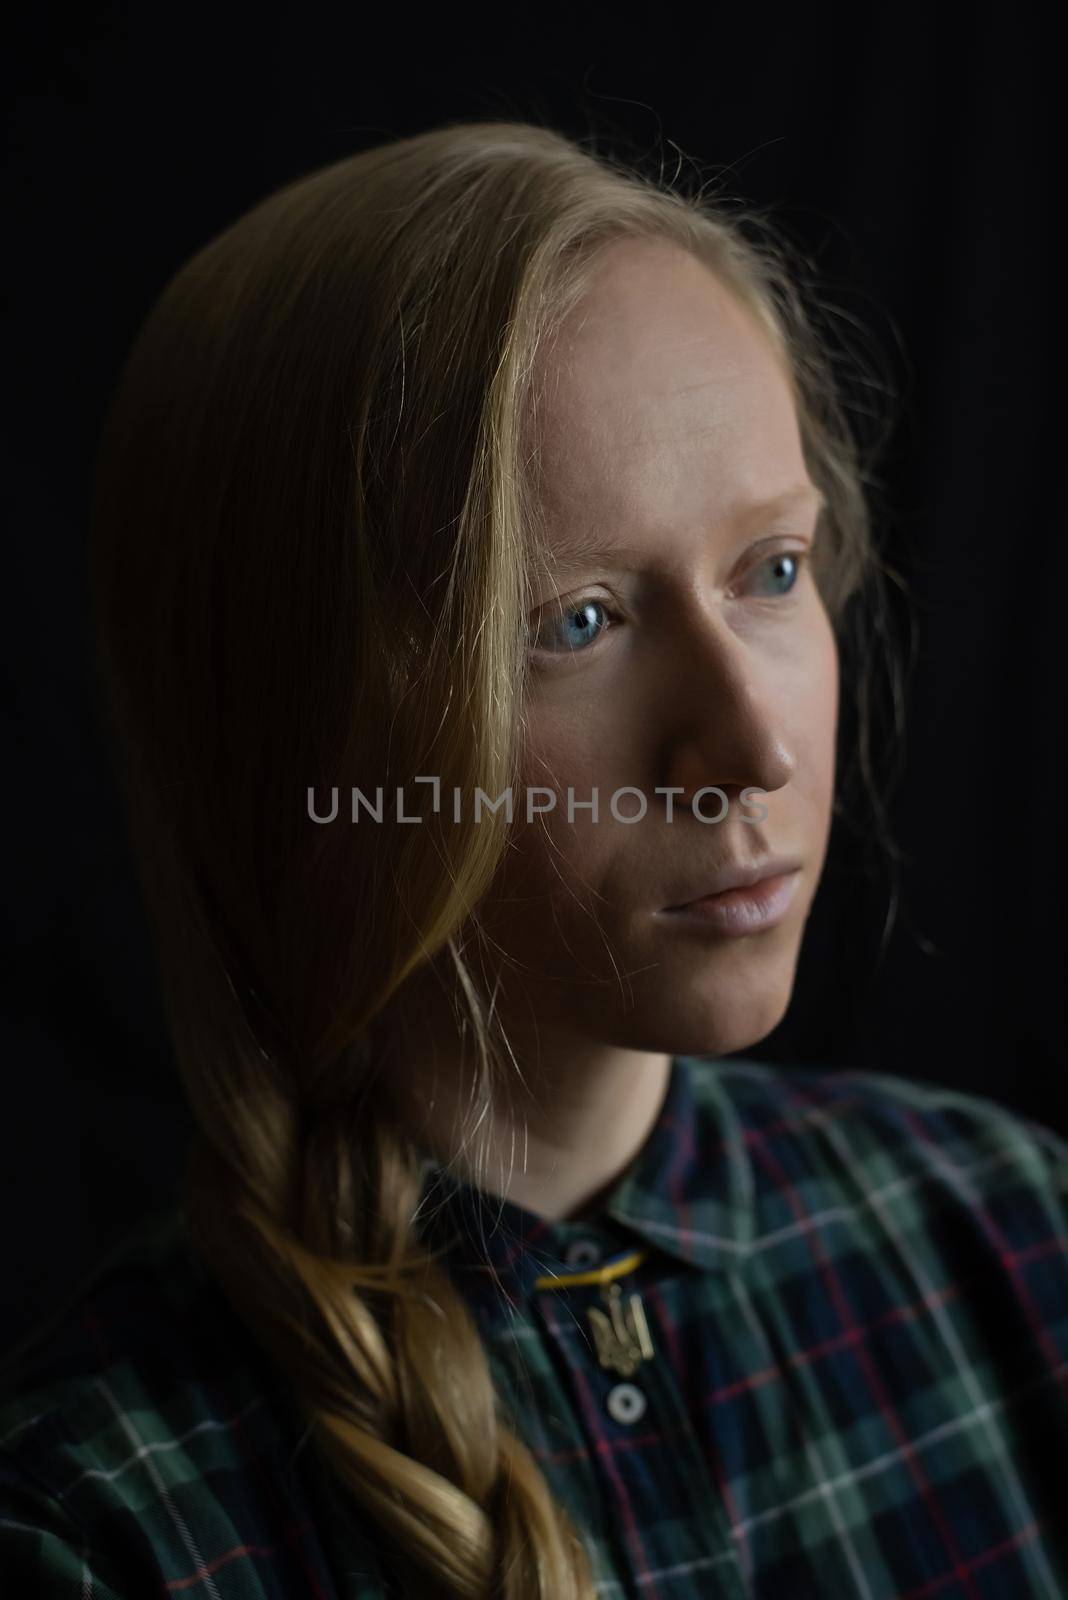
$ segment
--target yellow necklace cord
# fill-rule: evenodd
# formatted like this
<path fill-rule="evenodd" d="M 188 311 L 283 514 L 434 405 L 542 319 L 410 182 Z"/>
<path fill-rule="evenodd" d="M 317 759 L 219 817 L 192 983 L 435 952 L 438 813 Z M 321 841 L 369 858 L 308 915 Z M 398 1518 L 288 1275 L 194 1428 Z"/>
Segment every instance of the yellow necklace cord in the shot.
<path fill-rule="evenodd" d="M 648 1250 L 640 1249 L 602 1267 L 564 1276 L 549 1274 L 538 1277 L 533 1284 L 535 1289 L 554 1289 L 606 1284 L 616 1278 L 635 1269 L 647 1256 Z"/>

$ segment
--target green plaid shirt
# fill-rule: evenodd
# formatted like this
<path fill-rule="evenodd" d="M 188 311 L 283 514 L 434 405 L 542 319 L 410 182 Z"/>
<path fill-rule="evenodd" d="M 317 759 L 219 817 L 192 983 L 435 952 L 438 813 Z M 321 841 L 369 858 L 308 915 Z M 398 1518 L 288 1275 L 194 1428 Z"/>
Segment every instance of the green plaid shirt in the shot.
<path fill-rule="evenodd" d="M 772 1600 L 1065 1600 L 1068 1576 L 1068 1141 L 992 1101 L 885 1074 L 800 1069 L 733 1059 L 675 1058 L 663 1107 L 648 1140 L 592 1216 L 553 1223 L 466 1186 L 428 1162 L 418 1224 L 445 1256 L 480 1325 L 498 1390 L 514 1423 L 587 1540 L 599 1595 L 661 1600 L 756 1596 Z M 398 1594 L 372 1527 L 343 1503 L 305 1443 L 282 1376 L 268 1365 L 188 1248 L 179 1207 L 148 1219 L 7 1366 L 0 1396 L 0 1593 L 13 1599 L 144 1600 L 168 1595 L 210 1600 L 378 1600 Z"/>

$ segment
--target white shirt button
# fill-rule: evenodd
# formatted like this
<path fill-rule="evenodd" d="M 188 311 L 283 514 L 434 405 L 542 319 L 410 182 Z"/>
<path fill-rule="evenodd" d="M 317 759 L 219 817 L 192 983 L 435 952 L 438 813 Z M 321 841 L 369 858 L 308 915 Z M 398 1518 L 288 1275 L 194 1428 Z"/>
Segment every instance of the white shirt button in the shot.
<path fill-rule="evenodd" d="M 602 1252 L 598 1244 L 590 1239 L 580 1239 L 571 1243 L 566 1250 L 565 1259 L 568 1265 L 577 1269 L 588 1268 L 599 1264 L 602 1258 Z"/>
<path fill-rule="evenodd" d="M 618 1423 L 631 1424 L 640 1419 L 646 1410 L 647 1402 L 644 1393 L 634 1384 L 625 1382 L 615 1385 L 607 1395 L 606 1403 L 609 1414 Z"/>

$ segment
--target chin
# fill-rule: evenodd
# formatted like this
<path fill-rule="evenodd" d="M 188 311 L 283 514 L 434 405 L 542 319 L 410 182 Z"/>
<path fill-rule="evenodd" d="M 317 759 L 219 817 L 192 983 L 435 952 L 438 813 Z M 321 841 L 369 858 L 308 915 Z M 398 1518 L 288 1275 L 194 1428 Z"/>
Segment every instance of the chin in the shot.
<path fill-rule="evenodd" d="M 792 959 L 753 964 L 739 971 L 681 975 L 666 982 L 663 972 L 657 993 L 631 1017 L 647 1040 L 636 1047 L 682 1055 L 727 1056 L 756 1045 L 780 1024 L 791 1001 L 797 956 Z"/>
<path fill-rule="evenodd" d="M 672 1043 L 668 1047 L 671 1054 L 691 1056 L 729 1056 L 753 1047 L 770 1034 L 782 1019 L 786 1006 L 766 1010 L 764 1016 L 717 1017 L 714 1021 L 703 1024 L 697 1020 L 690 1026 L 679 1025 L 668 1030 Z"/>
<path fill-rule="evenodd" d="M 601 1009 L 586 1015 L 581 1032 L 622 1048 L 681 1056 L 727 1056 L 755 1046 L 779 1025 L 788 1007 L 792 990 L 791 975 L 747 991 L 739 985 L 718 984 L 701 991 L 692 984 L 661 983 L 658 993 L 636 997 L 636 1005 L 607 1014 Z"/>

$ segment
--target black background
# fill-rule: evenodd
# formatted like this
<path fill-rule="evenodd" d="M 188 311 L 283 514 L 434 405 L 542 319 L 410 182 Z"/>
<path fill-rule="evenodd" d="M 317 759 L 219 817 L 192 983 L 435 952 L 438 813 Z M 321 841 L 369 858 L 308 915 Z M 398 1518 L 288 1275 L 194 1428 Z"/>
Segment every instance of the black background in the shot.
<path fill-rule="evenodd" d="M 886 794 L 904 862 L 899 910 L 884 941 L 891 878 L 866 872 L 862 838 L 836 830 L 787 1018 L 750 1056 L 885 1071 L 987 1095 L 1068 1134 L 1065 1009 L 1064 702 L 1068 590 L 1061 427 L 1053 421 L 1062 285 L 1051 271 L 1050 226 L 1064 189 L 1047 64 L 1056 55 L 1033 10 L 874 7 L 618 12 L 448 14 L 447 27 L 398 13 L 391 33 L 372 32 L 365 9 L 142 7 L 25 8 L 7 53 L 8 393 L 4 615 L 5 871 L 3 966 L 5 1344 L 58 1301 L 133 1219 L 174 1196 L 189 1122 L 165 1038 L 156 981 L 110 769 L 91 711 L 83 556 L 90 473 L 102 408 L 136 328 L 169 275 L 214 232 L 283 181 L 361 147 L 462 117 L 533 118 L 668 169 L 696 161 L 737 196 L 764 207 L 817 266 L 869 434 L 885 430 L 876 516 L 882 550 L 910 587 L 893 614 L 903 648 L 913 647 L 901 781 Z"/>

